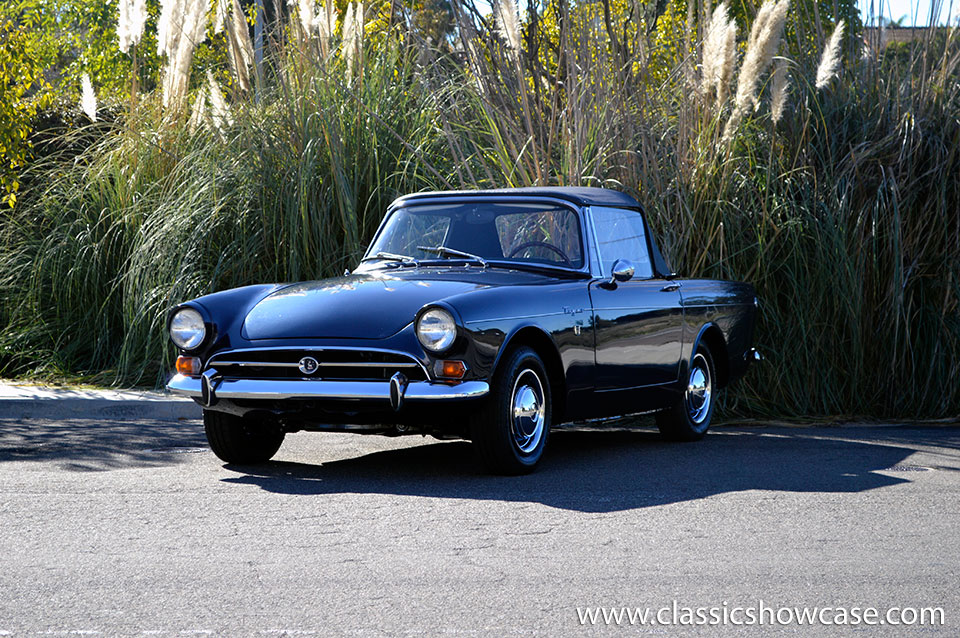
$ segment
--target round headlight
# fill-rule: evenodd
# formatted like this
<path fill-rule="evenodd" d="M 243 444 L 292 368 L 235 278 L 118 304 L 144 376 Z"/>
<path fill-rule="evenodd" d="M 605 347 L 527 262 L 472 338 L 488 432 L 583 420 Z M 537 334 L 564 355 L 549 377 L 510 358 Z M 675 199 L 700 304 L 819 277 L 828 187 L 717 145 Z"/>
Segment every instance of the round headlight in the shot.
<path fill-rule="evenodd" d="M 191 308 L 184 308 L 176 312 L 171 321 L 169 330 L 171 339 L 175 345 L 184 350 L 189 350 L 198 347 L 203 341 L 206 335 L 206 330 L 203 318 L 198 311 Z"/>
<path fill-rule="evenodd" d="M 438 308 L 433 308 L 423 313 L 417 322 L 416 331 L 419 341 L 426 349 L 437 352 L 447 349 L 452 345 L 456 337 L 457 330 L 455 321 L 451 314 L 445 310 Z"/>

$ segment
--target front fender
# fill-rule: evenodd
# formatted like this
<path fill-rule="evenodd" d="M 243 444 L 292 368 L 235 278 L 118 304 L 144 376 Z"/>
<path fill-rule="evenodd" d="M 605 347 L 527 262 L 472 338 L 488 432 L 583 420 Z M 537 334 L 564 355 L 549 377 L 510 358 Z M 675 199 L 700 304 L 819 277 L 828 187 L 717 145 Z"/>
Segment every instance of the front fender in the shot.
<path fill-rule="evenodd" d="M 523 322 L 515 325 L 509 333 L 505 335 L 494 361 L 492 370 L 495 372 L 502 359 L 515 343 L 529 343 L 531 338 L 540 342 L 541 348 L 549 344 L 552 353 L 541 353 L 544 354 L 556 354 L 559 358 L 559 348 L 550 333 L 542 326 L 534 322 Z"/>
<path fill-rule="evenodd" d="M 266 296 L 290 284 L 260 284 L 231 289 L 206 295 L 177 305 L 168 314 L 167 325 L 176 311 L 184 307 L 194 308 L 203 316 L 208 329 L 213 336 L 207 339 L 200 349 L 192 353 L 206 360 L 211 353 L 231 347 L 230 334 L 239 334 L 240 328 L 248 312 Z"/>

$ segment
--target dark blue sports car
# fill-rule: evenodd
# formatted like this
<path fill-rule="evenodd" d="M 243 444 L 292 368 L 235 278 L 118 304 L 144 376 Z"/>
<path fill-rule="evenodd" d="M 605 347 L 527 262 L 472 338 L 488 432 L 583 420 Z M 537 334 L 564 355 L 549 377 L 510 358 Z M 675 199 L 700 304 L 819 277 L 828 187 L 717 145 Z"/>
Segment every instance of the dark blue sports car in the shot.
<path fill-rule="evenodd" d="M 250 463 L 270 460 L 288 432 L 331 429 L 388 434 L 419 433 L 472 440 L 484 466 L 499 473 L 527 473 L 541 460 L 553 425 L 654 412 L 662 434 L 674 440 L 700 439 L 709 428 L 718 390 L 740 377 L 758 354 L 751 346 L 758 300 L 751 284 L 679 278 L 665 263 L 636 200 L 616 191 L 592 188 L 528 188 L 505 190 L 418 193 L 397 199 L 390 207 L 370 247 L 356 269 L 339 278 L 300 283 L 250 286 L 211 294 L 176 306 L 169 317 L 169 336 L 181 352 L 168 389 L 192 397 L 202 405 L 206 433 L 212 450 L 227 463 Z"/>

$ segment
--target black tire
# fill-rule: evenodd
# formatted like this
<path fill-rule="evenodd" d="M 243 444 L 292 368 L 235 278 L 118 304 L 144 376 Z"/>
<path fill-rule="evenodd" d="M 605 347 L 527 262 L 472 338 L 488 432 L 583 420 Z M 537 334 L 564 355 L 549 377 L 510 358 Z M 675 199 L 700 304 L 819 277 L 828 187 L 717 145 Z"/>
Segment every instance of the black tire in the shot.
<path fill-rule="evenodd" d="M 694 441 L 702 439 L 709 428 L 716 402 L 716 370 L 711 352 L 705 344 L 699 344 L 687 370 L 688 380 L 681 400 L 673 407 L 656 415 L 657 425 L 662 436 L 666 439 L 676 441 Z M 690 389 L 700 387 L 697 378 L 698 370 L 702 375 L 706 370 L 706 403 L 701 403 L 703 393 Z"/>
<path fill-rule="evenodd" d="M 470 424 L 470 436 L 480 462 L 491 473 L 514 475 L 532 472 L 542 457 L 548 441 L 552 419 L 552 394 L 545 366 L 539 356 L 529 347 L 521 347 L 506 356 L 499 366 L 493 380 L 490 396 L 486 398 L 482 407 L 472 418 Z"/>
<path fill-rule="evenodd" d="M 205 431 L 209 445 L 216 456 L 227 463 L 250 464 L 265 462 L 272 458 L 281 446 L 285 435 L 279 427 L 212 410 L 203 410 L 203 418 Z"/>

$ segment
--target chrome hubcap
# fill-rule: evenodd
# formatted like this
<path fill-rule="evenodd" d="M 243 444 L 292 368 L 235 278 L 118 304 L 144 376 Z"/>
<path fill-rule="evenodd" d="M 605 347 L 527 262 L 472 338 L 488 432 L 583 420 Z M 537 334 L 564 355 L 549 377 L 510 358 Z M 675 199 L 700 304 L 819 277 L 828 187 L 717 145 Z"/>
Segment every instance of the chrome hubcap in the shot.
<path fill-rule="evenodd" d="M 709 414 L 712 400 L 712 380 L 710 374 L 710 369 L 705 358 L 702 354 L 697 354 L 694 358 L 691 368 L 686 394 L 686 403 L 691 421 L 697 424 L 702 424 Z"/>
<path fill-rule="evenodd" d="M 545 410 L 543 386 L 537 374 L 529 369 L 524 369 L 518 376 L 513 388 L 512 399 L 512 432 L 515 444 L 521 453 L 528 454 L 536 450 L 543 436 L 545 423 Z"/>

